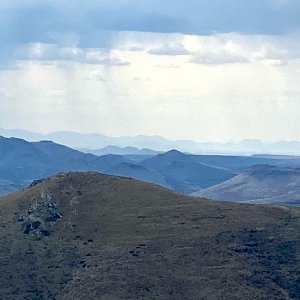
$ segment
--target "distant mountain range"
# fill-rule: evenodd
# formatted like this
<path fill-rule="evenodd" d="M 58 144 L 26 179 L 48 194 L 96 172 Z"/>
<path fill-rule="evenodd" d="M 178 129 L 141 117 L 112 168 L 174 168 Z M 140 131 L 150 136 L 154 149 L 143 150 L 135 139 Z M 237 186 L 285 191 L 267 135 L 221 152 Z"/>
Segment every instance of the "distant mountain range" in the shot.
<path fill-rule="evenodd" d="M 158 136 L 147 136 L 123 137 L 111 137 L 101 134 L 84 134 L 73 132 L 64 131 L 45 134 L 30 132 L 22 130 L 12 130 L 0 129 L 0 135 L 7 137 L 16 137 L 30 141 L 50 140 L 67 146 L 76 149 L 87 149 L 95 151 L 96 155 L 108 154 L 124 154 L 122 153 L 110 153 L 114 148 L 104 149 L 107 153 L 100 152 L 97 154 L 97 149 L 101 149 L 107 147 L 119 147 L 123 148 L 130 147 L 126 150 L 135 151 L 129 154 L 135 154 L 136 149 L 129 149 L 131 147 L 141 149 L 152 149 L 161 152 L 165 152 L 173 149 L 177 149 L 182 152 L 187 152 L 197 154 L 222 154 L 226 155 L 230 154 L 241 155 L 263 154 L 290 155 L 300 155 L 300 141 L 282 141 L 274 143 L 265 143 L 258 140 L 245 140 L 239 143 L 225 143 L 203 142 L 197 142 L 189 140 L 171 140 Z M 114 151 L 120 151 L 115 148 Z"/>
<path fill-rule="evenodd" d="M 240 174 L 226 181 L 195 193 L 192 195 L 205 197 L 216 200 L 255 203 L 287 204 L 296 205 L 300 205 L 300 168 L 295 169 L 291 168 L 266 165 L 256 165 L 246 170 Z"/>
<path fill-rule="evenodd" d="M 50 141 L 30 142 L 21 139 L 0 137 L 0 194 L 6 194 L 28 185 L 34 180 L 43 178 L 60 172 L 77 171 L 95 171 L 107 174 L 133 178 L 148 182 L 157 184 L 181 193 L 190 194 L 221 200 L 265 202 L 296 202 L 300 193 L 296 185 L 300 182 L 300 171 L 294 168 L 300 168 L 300 157 L 263 155 L 247 156 L 191 155 L 174 150 L 154 155 L 143 155 L 139 154 L 119 155 L 111 154 L 99 156 L 89 153 L 84 153 Z"/>
<path fill-rule="evenodd" d="M 65 170 L 88 170 L 90 167 L 89 162 L 98 158 L 90 154 L 84 154 L 80 152 L 64 146 L 47 141 L 37 142 L 33 142 L 31 143 L 21 139 L 0 137 L 0 182 L 2 191 L 5 190 L 3 186 L 21 187 L 29 184 L 32 180 L 50 175 Z"/>
<path fill-rule="evenodd" d="M 64 171 L 96 171 L 109 174 L 131 177 L 149 182 L 155 183 L 172 189 L 178 191 L 188 193 L 193 192 L 201 188 L 210 186 L 221 182 L 236 175 L 236 173 L 232 171 L 213 166 L 206 166 L 192 159 L 193 155 L 187 155 L 174 150 L 166 153 L 154 156 L 128 155 L 108 155 L 98 156 L 81 152 L 59 144 L 54 143 L 50 141 L 30 142 L 21 139 L 0 137 L 0 183 L 0 193 L 3 194 L 27 185 L 33 180 L 46 177 Z"/>

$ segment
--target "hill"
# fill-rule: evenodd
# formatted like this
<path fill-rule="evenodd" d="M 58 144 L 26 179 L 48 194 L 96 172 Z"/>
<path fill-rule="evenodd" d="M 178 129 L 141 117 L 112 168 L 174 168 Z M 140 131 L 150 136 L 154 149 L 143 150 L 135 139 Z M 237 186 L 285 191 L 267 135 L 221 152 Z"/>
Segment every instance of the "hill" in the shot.
<path fill-rule="evenodd" d="M 99 156 L 111 154 L 118 155 L 140 155 L 153 156 L 159 154 L 160 152 L 150 149 L 142 148 L 144 149 L 139 149 L 135 147 L 120 147 L 112 145 L 109 145 L 103 148 L 94 150 L 86 149 L 81 149 L 79 150 L 86 153 L 90 153 Z"/>
<path fill-rule="evenodd" d="M 246 205 L 211 201 L 180 195 L 157 186 L 134 180 L 92 173 L 69 173 L 59 175 L 34 183 L 28 188 L 0 199 L 0 259 L 1 263 L 0 282 L 1 297 L 6 300 L 33 299 L 229 299 L 300 299 L 299 280 L 300 222 L 298 209 Z"/>
<path fill-rule="evenodd" d="M 148 169 L 161 174 L 165 177 L 167 182 L 173 190 L 185 193 L 191 193 L 198 190 L 201 188 L 205 188 L 216 184 L 231 178 L 237 174 L 236 172 L 218 167 L 219 166 L 208 165 L 197 161 L 198 157 L 193 155 L 184 154 L 176 150 L 172 150 L 170 151 L 139 162 Z"/>
<path fill-rule="evenodd" d="M 105 174 L 121 176 L 129 177 L 133 177 L 133 178 L 145 181 L 145 182 L 154 183 L 158 184 L 162 186 L 171 188 L 168 184 L 165 177 L 159 173 L 155 172 L 156 171 L 151 171 L 144 167 L 144 166 L 128 162 L 124 162 L 106 171 L 105 170 Z"/>
<path fill-rule="evenodd" d="M 99 157 L 91 154 L 86 154 L 68 147 L 54 143 L 50 141 L 33 142 L 29 142 L 21 139 L 0 137 L 0 195 L 14 191 L 29 184 L 31 181 L 52 175 L 64 171 L 86 171 L 90 170 L 101 171 L 112 168 L 122 162 L 129 162 L 130 160 L 122 156 L 115 156 L 111 155 Z"/>
<path fill-rule="evenodd" d="M 31 143 L 21 139 L 0 137 L 0 180 L 12 183 L 11 187 L 22 187 L 29 184 L 31 181 L 51 175 L 61 171 L 70 171 L 74 170 L 81 171 L 85 171 L 90 169 L 90 162 L 99 158 L 90 154 L 85 154 L 62 145 L 56 144 L 50 141 L 35 142 Z M 1 185 L 0 190 L 0 194 L 7 192 Z"/>
<path fill-rule="evenodd" d="M 103 172 L 112 168 L 119 165 L 119 164 L 126 163 L 130 162 L 130 160 L 124 156 L 118 155 L 113 155 L 109 154 L 111 155 L 105 155 L 98 157 L 90 163 L 90 170 L 100 171 Z"/>
<path fill-rule="evenodd" d="M 227 200 L 239 202 L 258 203 L 289 204 L 300 205 L 300 169 L 297 169 L 281 167 L 265 165 L 258 165 L 250 168 L 233 178 L 219 184 L 203 190 L 198 191 L 193 195 L 205 197 L 217 200 Z"/>
<path fill-rule="evenodd" d="M 209 187 L 233 177 L 236 173 L 215 167 L 193 162 L 185 161 L 179 161 L 181 160 L 173 162 L 165 168 L 162 172 L 166 177 L 167 181 L 170 183 L 174 190 L 189 194 L 190 193 L 200 188 L 204 188 Z"/>
<path fill-rule="evenodd" d="M 193 161 L 205 164 L 211 166 L 218 167 L 227 170 L 229 170 L 240 173 L 246 169 L 255 165 L 271 165 L 285 167 L 290 167 L 295 168 L 300 167 L 300 158 L 293 156 L 278 156 L 270 155 L 260 156 L 262 155 L 254 156 L 235 156 L 213 155 L 193 155 L 192 158 Z"/>
<path fill-rule="evenodd" d="M 51 159 L 42 151 L 36 147 L 32 144 L 20 139 L 13 138 L 7 139 L 0 136 L 0 177 L 2 180 L 13 181 L 20 181 L 21 185 L 23 180 L 27 179 L 31 179 L 45 175 L 45 166 L 50 164 Z"/>

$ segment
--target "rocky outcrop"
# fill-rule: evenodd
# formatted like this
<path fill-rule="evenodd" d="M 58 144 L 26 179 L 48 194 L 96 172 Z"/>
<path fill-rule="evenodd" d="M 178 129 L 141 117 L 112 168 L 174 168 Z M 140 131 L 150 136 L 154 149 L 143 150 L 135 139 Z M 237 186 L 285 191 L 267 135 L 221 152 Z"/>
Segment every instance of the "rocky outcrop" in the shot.
<path fill-rule="evenodd" d="M 46 192 L 43 192 L 38 200 L 33 204 L 28 207 L 27 211 L 22 213 L 18 214 L 17 221 L 22 223 L 21 227 L 24 234 L 30 235 L 34 235 L 38 237 L 45 236 L 49 236 L 51 233 L 51 226 L 62 218 L 62 216 L 59 212 L 58 206 L 58 202 L 54 200 L 50 193 Z"/>

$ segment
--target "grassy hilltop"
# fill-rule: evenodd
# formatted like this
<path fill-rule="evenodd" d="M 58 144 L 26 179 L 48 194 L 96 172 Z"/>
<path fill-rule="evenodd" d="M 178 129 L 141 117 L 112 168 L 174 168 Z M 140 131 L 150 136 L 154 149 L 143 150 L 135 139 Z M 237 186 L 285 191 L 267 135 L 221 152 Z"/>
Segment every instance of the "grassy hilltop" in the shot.
<path fill-rule="evenodd" d="M 300 267 L 300 211 L 296 208 L 258 206 L 220 202 L 185 196 L 157 186 L 132 179 L 90 173 L 65 173 L 32 183 L 30 187 L 0 199 L 0 262 L 1 266 L 0 279 L 1 299 L 208 299 L 300 299 L 299 271 Z"/>

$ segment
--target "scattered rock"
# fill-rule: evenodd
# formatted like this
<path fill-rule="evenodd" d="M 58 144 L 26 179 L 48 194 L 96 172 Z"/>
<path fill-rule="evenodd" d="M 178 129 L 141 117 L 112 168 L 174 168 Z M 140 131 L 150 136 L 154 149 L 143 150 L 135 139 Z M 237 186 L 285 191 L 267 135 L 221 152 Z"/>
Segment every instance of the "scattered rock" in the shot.
<path fill-rule="evenodd" d="M 263 227 L 258 227 L 256 228 L 252 229 L 251 228 L 250 233 L 255 233 L 264 231 L 266 229 Z"/>
<path fill-rule="evenodd" d="M 61 215 L 57 213 L 53 213 L 50 217 L 46 218 L 46 221 L 49 222 L 55 222 L 61 218 Z"/>
<path fill-rule="evenodd" d="M 25 234 L 29 235 L 30 231 L 32 230 L 31 225 L 32 224 L 27 224 L 24 229 L 23 232 Z"/>
<path fill-rule="evenodd" d="M 248 252 L 249 248 L 245 246 L 238 246 L 240 247 L 236 247 L 232 248 L 232 251 L 239 253 Z"/>
<path fill-rule="evenodd" d="M 40 232 L 42 236 L 50 236 L 50 232 L 47 230 L 41 229 Z"/>
<path fill-rule="evenodd" d="M 16 218 L 17 222 L 22 222 L 22 229 L 24 234 L 28 235 L 32 233 L 36 236 L 42 237 L 50 235 L 50 231 L 47 227 L 47 223 L 54 223 L 63 217 L 58 210 L 58 205 L 52 199 L 51 195 L 46 192 L 43 192 L 40 199 L 30 206 L 25 213 L 19 215 L 17 219 Z"/>
<path fill-rule="evenodd" d="M 146 215 L 142 214 L 138 214 L 138 218 L 141 219 L 147 218 L 146 217 Z"/>
<path fill-rule="evenodd" d="M 29 186 L 29 188 L 31 188 L 43 182 L 45 179 L 40 179 L 38 180 L 34 180 Z"/>
<path fill-rule="evenodd" d="M 36 221 L 34 221 L 31 225 L 32 229 L 35 230 L 33 229 L 38 229 L 41 224 L 42 223 L 38 220 Z"/>
<path fill-rule="evenodd" d="M 248 242 L 244 245 L 251 247 L 257 247 L 258 246 L 257 242 L 251 241 L 249 242 Z"/>
<path fill-rule="evenodd" d="M 142 249 L 143 248 L 147 247 L 146 246 L 146 244 L 143 243 L 139 244 L 140 245 L 134 247 L 134 249 L 129 250 L 129 253 L 133 255 L 134 256 L 139 256 Z"/>

